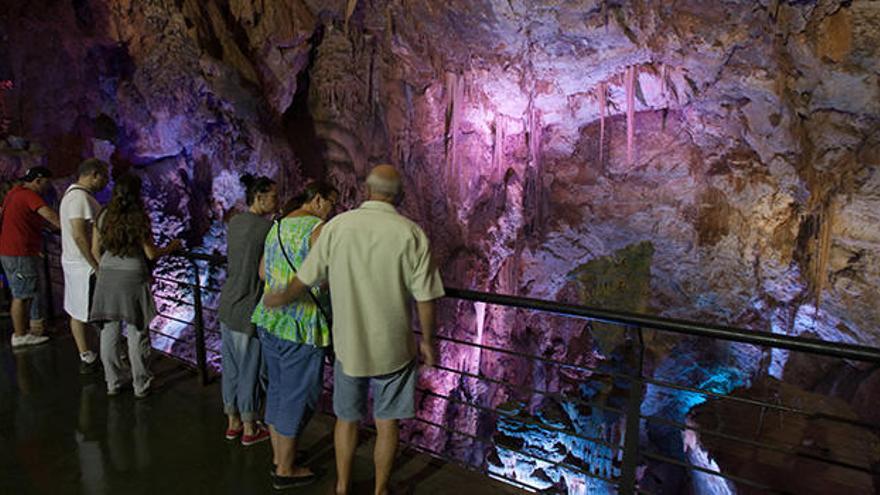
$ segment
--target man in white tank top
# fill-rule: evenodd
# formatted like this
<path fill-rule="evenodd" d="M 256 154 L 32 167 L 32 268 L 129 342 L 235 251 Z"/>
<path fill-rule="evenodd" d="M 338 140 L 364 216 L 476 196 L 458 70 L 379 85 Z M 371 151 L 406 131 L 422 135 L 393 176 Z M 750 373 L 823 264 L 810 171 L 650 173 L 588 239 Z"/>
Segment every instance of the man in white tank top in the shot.
<path fill-rule="evenodd" d="M 80 372 L 84 374 L 96 371 L 98 363 L 97 354 L 90 349 L 86 336 L 84 323 L 88 321 L 91 295 L 91 280 L 98 268 L 98 261 L 94 259 L 90 249 L 91 234 L 100 206 L 93 194 L 100 191 L 107 185 L 109 178 L 107 163 L 93 158 L 84 161 L 79 165 L 77 181 L 66 190 L 60 205 L 60 212 L 62 247 L 62 257 L 61 261 L 64 274 L 64 309 L 70 316 L 70 328 L 80 354 Z"/>

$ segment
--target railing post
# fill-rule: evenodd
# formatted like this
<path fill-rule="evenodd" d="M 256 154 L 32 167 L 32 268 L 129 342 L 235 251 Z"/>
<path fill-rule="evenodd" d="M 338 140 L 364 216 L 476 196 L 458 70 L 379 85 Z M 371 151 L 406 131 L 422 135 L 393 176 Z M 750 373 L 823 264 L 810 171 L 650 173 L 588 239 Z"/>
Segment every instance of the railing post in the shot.
<path fill-rule="evenodd" d="M 639 446 L 641 417 L 640 413 L 644 390 L 643 372 L 644 354 L 644 346 L 642 328 L 637 326 L 637 346 L 633 360 L 637 360 L 633 365 L 635 372 L 630 379 L 630 390 L 626 410 L 626 427 L 619 493 L 626 495 L 631 495 L 635 493 L 636 483 L 636 473 L 639 457 Z"/>
<path fill-rule="evenodd" d="M 194 318 L 193 323 L 195 331 L 196 343 L 196 362 L 199 379 L 202 385 L 208 385 L 208 376 L 206 356 L 205 329 L 202 301 L 200 276 L 199 267 L 195 259 L 187 257 L 188 261 L 190 262 L 194 272 L 193 296 L 194 300 Z"/>

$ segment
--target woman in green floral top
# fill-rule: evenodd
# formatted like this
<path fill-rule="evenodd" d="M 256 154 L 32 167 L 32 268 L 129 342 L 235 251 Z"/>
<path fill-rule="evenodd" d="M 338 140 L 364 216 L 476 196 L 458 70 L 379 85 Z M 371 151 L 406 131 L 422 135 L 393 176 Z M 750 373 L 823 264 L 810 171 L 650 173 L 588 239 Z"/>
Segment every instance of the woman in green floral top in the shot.
<path fill-rule="evenodd" d="M 329 298 L 326 290 L 314 289 L 313 293 L 324 308 L 322 312 L 312 298 L 305 296 L 286 306 L 275 309 L 266 308 L 261 300 L 254 310 L 252 321 L 258 328 L 264 358 L 268 372 L 268 385 L 265 416 L 272 438 L 274 464 L 273 485 L 278 489 L 308 484 L 316 480 L 316 475 L 307 468 L 295 465 L 296 441 L 316 408 L 322 387 L 322 371 L 325 352 L 331 341 L 329 324 L 324 315 L 330 315 Z M 266 237 L 261 268 L 265 281 L 264 293 L 282 288 L 292 279 L 311 248 L 317 240 L 324 222 L 333 210 L 339 193 L 331 186 L 321 181 L 308 186 L 294 202 L 298 207 L 272 226 Z"/>

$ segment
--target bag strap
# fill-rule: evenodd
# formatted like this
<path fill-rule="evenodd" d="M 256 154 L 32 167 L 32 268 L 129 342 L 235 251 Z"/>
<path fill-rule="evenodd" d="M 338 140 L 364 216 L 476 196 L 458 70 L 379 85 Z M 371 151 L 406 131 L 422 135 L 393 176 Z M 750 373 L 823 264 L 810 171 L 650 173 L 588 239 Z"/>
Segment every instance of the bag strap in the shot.
<path fill-rule="evenodd" d="M 277 240 L 282 253 L 287 263 L 295 275 L 298 271 L 298 270 L 289 256 L 282 240 L 281 233 L 281 222 L 282 218 L 275 219 L 276 227 Z M 307 292 L 317 307 L 320 313 L 327 323 L 328 327 L 332 328 L 332 318 L 329 317 L 323 306 L 311 290 L 311 288 L 307 288 Z"/>

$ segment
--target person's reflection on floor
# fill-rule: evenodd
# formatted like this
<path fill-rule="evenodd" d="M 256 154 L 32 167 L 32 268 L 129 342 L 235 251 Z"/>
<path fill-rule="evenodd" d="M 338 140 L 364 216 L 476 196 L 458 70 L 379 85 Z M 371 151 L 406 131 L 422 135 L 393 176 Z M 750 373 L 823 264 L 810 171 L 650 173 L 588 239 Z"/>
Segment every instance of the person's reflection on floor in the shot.
<path fill-rule="evenodd" d="M 110 464 L 115 472 L 145 472 L 151 466 L 152 458 L 150 448 L 149 418 L 151 407 L 146 401 L 140 400 L 130 401 L 123 397 L 115 397 L 108 400 L 107 429 L 107 444 Z"/>
<path fill-rule="evenodd" d="M 56 370 L 54 350 L 51 346 L 38 347 L 19 351 L 14 354 L 18 405 L 17 419 L 21 422 L 17 424 L 16 430 L 21 433 L 42 431 L 36 428 L 47 425 L 52 419 L 45 405 L 52 401 L 58 383 L 54 377 Z"/>
<path fill-rule="evenodd" d="M 113 470 L 117 472 L 126 472 L 130 471 L 132 466 L 131 455 L 129 448 L 131 445 L 131 429 L 128 421 L 126 421 L 125 402 L 116 398 L 112 398 L 107 401 L 108 406 L 107 419 L 107 444 L 109 461 Z"/>
<path fill-rule="evenodd" d="M 136 400 L 134 404 L 134 427 L 133 431 L 134 443 L 134 451 L 136 466 L 139 472 L 146 472 L 149 468 L 152 462 L 150 446 L 150 424 L 149 417 L 151 413 L 151 407 L 149 401 L 140 400 Z"/>
<path fill-rule="evenodd" d="M 75 436 L 80 467 L 80 477 L 82 493 L 101 493 L 105 477 L 102 452 L 100 440 L 99 420 L 96 416 L 97 412 L 97 396 L 102 395 L 102 388 L 99 383 L 91 382 L 83 385 L 80 392 L 79 411 Z"/>
<path fill-rule="evenodd" d="M 45 475 L 45 460 L 54 457 L 57 452 L 71 448 L 69 436 L 61 435 L 53 437 L 51 442 L 46 440 L 46 432 L 57 431 L 58 417 L 56 413 L 59 373 L 56 360 L 57 354 L 55 348 L 51 345 L 20 350 L 11 357 L 15 362 L 15 382 L 17 390 L 14 394 L 16 404 L 12 431 L 10 437 L 15 452 L 13 456 L 18 461 L 22 473 L 34 483 L 35 491 L 42 493 L 52 493 L 53 478 Z"/>

